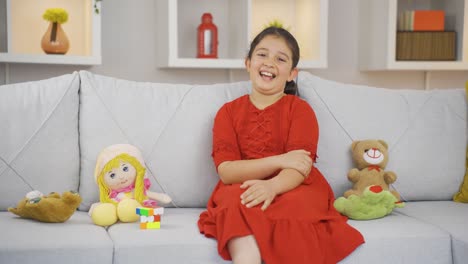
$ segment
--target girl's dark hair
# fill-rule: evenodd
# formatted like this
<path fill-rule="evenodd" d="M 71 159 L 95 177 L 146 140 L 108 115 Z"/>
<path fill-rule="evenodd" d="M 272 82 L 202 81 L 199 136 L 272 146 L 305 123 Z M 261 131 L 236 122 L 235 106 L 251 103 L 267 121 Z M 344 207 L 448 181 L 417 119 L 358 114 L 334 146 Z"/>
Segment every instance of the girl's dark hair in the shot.
<path fill-rule="evenodd" d="M 284 39 L 292 54 L 292 69 L 296 68 L 299 61 L 300 55 L 300 51 L 299 46 L 295 38 L 290 32 L 285 29 L 276 27 L 267 27 L 255 37 L 253 41 L 251 42 L 250 47 L 248 54 L 248 59 L 251 59 L 253 51 L 260 42 L 262 40 L 267 36 L 273 35 Z M 287 94 L 298 95 L 298 87 L 294 81 L 290 81 L 286 83 L 284 91 Z"/>

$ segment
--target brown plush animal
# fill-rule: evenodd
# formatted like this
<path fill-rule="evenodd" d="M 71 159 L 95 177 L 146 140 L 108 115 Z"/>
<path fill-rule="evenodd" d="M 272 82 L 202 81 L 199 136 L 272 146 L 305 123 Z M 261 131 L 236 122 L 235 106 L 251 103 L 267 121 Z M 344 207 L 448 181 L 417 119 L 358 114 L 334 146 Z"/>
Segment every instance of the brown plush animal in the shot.
<path fill-rule="evenodd" d="M 21 217 L 35 220 L 43 222 L 55 223 L 67 221 L 76 210 L 82 200 L 82 199 L 78 193 L 69 191 L 65 192 L 60 197 L 60 194 L 53 192 L 46 196 L 38 191 L 31 191 L 18 204 L 16 208 L 8 208 L 9 211 Z"/>
<path fill-rule="evenodd" d="M 388 146 L 386 142 L 382 140 L 364 140 L 362 141 L 354 141 L 351 146 L 352 157 L 357 167 L 352 169 L 348 172 L 348 179 L 353 183 L 353 187 L 345 192 L 343 196 L 347 198 L 351 195 L 361 196 L 363 192 L 368 186 L 375 185 L 381 186 L 384 190 L 388 190 L 400 201 L 400 194 L 394 190 L 389 190 L 389 185 L 395 182 L 397 178 L 396 174 L 393 172 L 384 170 L 388 162 Z"/>

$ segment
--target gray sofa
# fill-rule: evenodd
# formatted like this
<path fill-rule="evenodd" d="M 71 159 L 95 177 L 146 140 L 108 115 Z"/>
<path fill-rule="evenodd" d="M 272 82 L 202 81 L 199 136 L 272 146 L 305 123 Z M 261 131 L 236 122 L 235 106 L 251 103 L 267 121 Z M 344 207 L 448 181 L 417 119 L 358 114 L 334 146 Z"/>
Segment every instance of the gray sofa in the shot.
<path fill-rule="evenodd" d="M 197 221 L 218 178 L 211 157 L 211 127 L 217 109 L 224 103 L 248 92 L 249 82 L 227 84 L 195 85 L 148 83 L 120 80 L 83 71 L 45 80 L 0 86 L 0 241 L 0 263 L 226 263 L 217 254 L 215 241 L 198 233 Z M 353 166 L 349 149 L 352 140 L 378 138 L 386 140 L 389 145 L 390 161 L 386 167 L 399 175 L 395 187 L 407 202 L 406 206 L 381 219 L 348 222 L 364 235 L 366 242 L 340 263 L 468 263 L 468 204 L 454 203 L 450 199 L 458 189 L 465 171 L 465 154 L 467 143 L 467 106 L 464 89 L 423 91 L 409 90 L 396 90 L 345 84 L 324 80 L 302 71 L 297 80 L 301 95 L 315 110 L 320 126 L 317 166 L 327 178 L 338 197 L 351 185 L 345 175 Z M 169 193 L 174 202 L 166 207 L 160 230 L 140 230 L 138 223 L 118 223 L 106 229 L 93 224 L 87 212 L 92 203 L 98 201 L 98 189 L 94 182 L 93 171 L 98 151 L 114 143 L 131 143 L 141 149 L 148 167 L 153 191 Z M 67 222 L 48 224 L 20 218 L 6 211 L 31 190 L 39 190 L 44 193 L 77 190 L 84 199 L 78 210 Z"/>

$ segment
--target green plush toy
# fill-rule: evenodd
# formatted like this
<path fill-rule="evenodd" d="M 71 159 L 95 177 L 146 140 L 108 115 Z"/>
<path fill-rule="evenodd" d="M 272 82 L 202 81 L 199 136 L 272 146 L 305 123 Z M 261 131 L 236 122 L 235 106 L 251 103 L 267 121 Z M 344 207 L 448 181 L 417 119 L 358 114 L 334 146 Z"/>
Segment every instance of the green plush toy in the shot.
<path fill-rule="evenodd" d="M 371 185 L 373 186 L 368 186 L 360 196 L 352 194 L 348 198 L 340 197 L 334 201 L 334 206 L 338 212 L 354 220 L 367 220 L 381 218 L 391 213 L 394 208 L 399 208 L 404 207 L 404 203 L 397 200 L 397 198 L 389 191 L 384 189 L 378 185 Z"/>

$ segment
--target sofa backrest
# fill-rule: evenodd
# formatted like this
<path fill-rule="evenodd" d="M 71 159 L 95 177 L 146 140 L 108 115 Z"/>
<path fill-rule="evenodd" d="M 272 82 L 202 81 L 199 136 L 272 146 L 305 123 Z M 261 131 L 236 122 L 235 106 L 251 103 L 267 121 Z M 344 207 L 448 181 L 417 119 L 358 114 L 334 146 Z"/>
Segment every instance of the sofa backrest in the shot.
<path fill-rule="evenodd" d="M 389 161 L 385 170 L 396 172 L 398 179 L 392 186 L 407 200 L 450 200 L 459 187 L 464 175 L 467 138 L 467 106 L 464 89 L 430 90 L 397 90 L 346 84 L 322 79 L 302 71 L 297 79 L 301 96 L 311 104 L 317 116 L 320 128 L 317 166 L 329 181 L 337 197 L 341 196 L 351 185 L 347 178 L 347 172 L 355 166 L 352 161 L 350 148 L 352 141 L 367 139 L 383 139 L 389 144 Z"/>
<path fill-rule="evenodd" d="M 0 210 L 5 210 L 9 207 L 14 207 L 29 191 L 38 190 L 46 194 L 50 192 L 61 192 L 69 190 L 78 191 L 79 179 L 79 166 L 80 162 L 78 137 L 79 75 L 75 73 L 45 80 L 0 86 Z"/>
<path fill-rule="evenodd" d="M 98 191 L 93 174 L 97 155 L 106 146 L 118 143 L 131 143 L 142 151 L 147 165 L 153 191 L 166 192 L 175 200 L 173 206 L 190 207 L 204 207 L 218 179 L 211 156 L 212 120 L 221 105 L 249 92 L 250 82 L 206 85 L 192 85 L 136 82 L 102 76 L 83 71 L 45 80 L 0 86 L 0 179 L 0 211 L 14 205 L 29 191 L 38 190 L 47 193 L 54 191 L 79 190 L 84 200 L 79 210 L 88 210 L 91 204 L 98 201 Z M 350 152 L 351 141 L 371 138 L 384 139 L 389 144 L 390 158 L 387 169 L 395 172 L 398 178 L 394 186 L 406 200 L 449 200 L 458 189 L 463 177 L 467 137 L 467 106 L 464 89 L 424 91 L 414 90 L 395 90 L 346 84 L 325 80 L 301 71 L 297 80 L 302 97 L 312 105 L 319 121 L 320 131 L 317 166 L 329 181 L 337 197 L 352 186 L 346 176 L 349 169 L 353 168 Z"/>
<path fill-rule="evenodd" d="M 228 84 L 198 85 L 168 84 L 129 81 L 93 74 L 82 70 L 80 74 L 81 81 L 80 104 L 80 139 L 81 161 L 80 192 L 83 198 L 80 210 L 87 210 L 92 203 L 98 201 L 98 189 L 95 183 L 93 174 L 98 153 L 108 145 L 119 143 L 129 143 L 139 148 L 143 154 L 148 170 L 148 176 L 152 184 L 151 191 L 165 192 L 172 197 L 174 206 L 187 207 L 204 207 L 218 179 L 211 156 L 212 136 L 212 126 L 215 115 L 221 105 L 248 92 L 249 82 L 243 82 Z"/>

